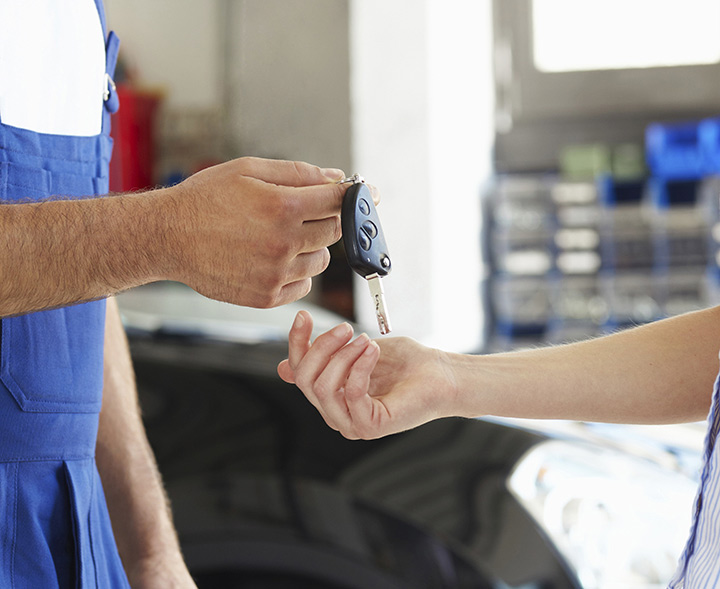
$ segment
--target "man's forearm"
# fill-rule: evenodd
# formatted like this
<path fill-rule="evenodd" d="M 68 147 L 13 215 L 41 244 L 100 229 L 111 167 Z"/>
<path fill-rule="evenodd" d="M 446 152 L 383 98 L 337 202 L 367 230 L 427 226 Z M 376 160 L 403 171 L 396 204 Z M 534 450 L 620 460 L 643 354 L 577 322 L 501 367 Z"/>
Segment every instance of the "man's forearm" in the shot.
<path fill-rule="evenodd" d="M 0 205 L 0 317 L 101 298 L 125 289 L 159 279 L 169 274 L 166 240 L 171 232 L 168 215 L 170 195 L 166 189 L 150 193 L 121 195 L 95 199 L 50 201 L 38 203 Z"/>
<path fill-rule="evenodd" d="M 709 409 L 713 382 L 718 369 L 718 349 L 720 345 L 720 307 L 676 317 L 589 341 L 549 348 L 485 356 L 450 356 L 458 382 L 458 413 L 469 416 L 484 414 L 532 418 L 550 418 L 613 422 L 660 423 L 690 421 L 704 419 Z"/>

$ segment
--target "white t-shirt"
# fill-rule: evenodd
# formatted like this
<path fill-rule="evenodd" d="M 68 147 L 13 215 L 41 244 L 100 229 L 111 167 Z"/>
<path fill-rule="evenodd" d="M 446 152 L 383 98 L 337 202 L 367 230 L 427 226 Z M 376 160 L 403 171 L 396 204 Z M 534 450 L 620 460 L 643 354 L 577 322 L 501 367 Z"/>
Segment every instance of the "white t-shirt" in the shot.
<path fill-rule="evenodd" d="M 3 124 L 48 134 L 84 136 L 98 135 L 101 131 L 104 87 L 105 83 L 105 47 L 101 23 L 94 0 L 0 0 L 0 118 Z"/>

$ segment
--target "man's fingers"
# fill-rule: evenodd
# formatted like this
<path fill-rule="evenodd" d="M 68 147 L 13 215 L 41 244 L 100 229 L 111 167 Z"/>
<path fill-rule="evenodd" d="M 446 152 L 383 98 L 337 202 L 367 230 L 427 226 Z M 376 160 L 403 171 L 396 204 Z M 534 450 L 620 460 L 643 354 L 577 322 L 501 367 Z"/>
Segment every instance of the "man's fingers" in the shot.
<path fill-rule="evenodd" d="M 302 245 L 300 251 L 302 253 L 313 252 L 329 246 L 338 241 L 342 235 L 340 217 L 337 215 L 332 217 L 320 220 L 312 221 L 307 221 L 302 224 L 301 233 Z"/>
<path fill-rule="evenodd" d="M 313 277 L 322 273 L 328 267 L 330 260 L 330 254 L 328 248 L 323 248 L 317 251 L 305 253 L 297 255 L 288 270 L 286 275 L 288 283 Z"/>
<path fill-rule="evenodd" d="M 285 190 L 290 190 L 294 191 L 292 198 L 297 199 L 297 213 L 302 221 L 313 221 L 325 219 L 335 216 L 339 216 L 341 211 L 343 197 L 348 185 L 344 184 L 330 183 L 329 184 L 311 185 L 295 188 L 286 188 Z"/>
<path fill-rule="evenodd" d="M 367 185 L 369 189 L 375 205 L 378 205 L 380 202 L 380 193 L 378 189 L 373 185 L 369 184 Z"/>
<path fill-rule="evenodd" d="M 332 183 L 329 184 L 313 186 L 306 186 L 294 189 L 300 191 L 299 210 L 299 214 L 303 221 L 314 221 L 329 218 L 340 214 L 344 195 L 350 185 Z M 368 184 L 375 204 L 379 204 L 380 200 L 380 195 L 378 189 Z"/>
<path fill-rule="evenodd" d="M 312 277 L 319 275 L 327 268 L 330 260 L 330 255 L 328 250 L 324 248 L 320 251 L 297 255 L 281 277 L 273 277 L 274 283 L 271 294 L 268 296 L 268 290 L 259 290 L 255 302 L 246 302 L 242 304 L 261 308 L 272 308 L 296 301 L 308 295 L 312 286 Z"/>
<path fill-rule="evenodd" d="M 252 157 L 245 157 L 235 160 L 238 171 L 243 175 L 281 186 L 289 186 L 296 187 L 317 185 L 336 182 L 344 177 L 343 171 L 335 168 L 322 168 L 303 162 L 276 160 Z"/>
<path fill-rule="evenodd" d="M 281 189 L 297 191 L 290 196 L 290 202 L 294 201 L 293 210 L 302 221 L 314 221 L 340 215 L 343 198 L 350 184 L 337 182 L 344 177 L 343 171 L 336 169 L 323 169 L 300 162 L 291 162 L 256 159 L 252 166 L 246 166 L 241 173 L 246 176 L 277 185 Z M 380 192 L 375 186 L 368 184 L 375 205 L 380 204 Z"/>

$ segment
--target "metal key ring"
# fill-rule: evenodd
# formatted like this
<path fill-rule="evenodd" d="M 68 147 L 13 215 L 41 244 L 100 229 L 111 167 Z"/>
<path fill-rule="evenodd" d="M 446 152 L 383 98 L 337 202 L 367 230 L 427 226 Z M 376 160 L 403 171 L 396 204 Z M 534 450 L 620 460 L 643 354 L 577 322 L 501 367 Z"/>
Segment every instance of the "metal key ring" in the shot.
<path fill-rule="evenodd" d="M 338 181 L 337 180 L 337 184 L 352 183 L 354 184 L 359 183 L 364 183 L 364 178 L 358 174 L 355 174 L 348 178 L 344 178 Z"/>

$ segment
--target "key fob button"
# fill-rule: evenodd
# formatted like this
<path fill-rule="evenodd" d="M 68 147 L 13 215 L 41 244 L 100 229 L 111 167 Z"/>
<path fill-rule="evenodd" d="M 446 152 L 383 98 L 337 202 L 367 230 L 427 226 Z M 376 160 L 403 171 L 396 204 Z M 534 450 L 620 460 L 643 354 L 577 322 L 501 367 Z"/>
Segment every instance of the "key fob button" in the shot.
<path fill-rule="evenodd" d="M 376 237 L 378 233 L 377 227 L 373 222 L 368 220 L 362 224 L 362 228 L 364 231 L 371 239 Z"/>
<path fill-rule="evenodd" d="M 358 202 L 358 207 L 361 212 L 365 215 L 369 215 L 370 211 L 370 207 L 367 201 L 366 200 L 361 198 Z"/>
<path fill-rule="evenodd" d="M 361 247 L 364 251 L 369 251 L 371 247 L 371 240 L 368 236 L 363 230 L 358 233 L 358 240 Z"/>

